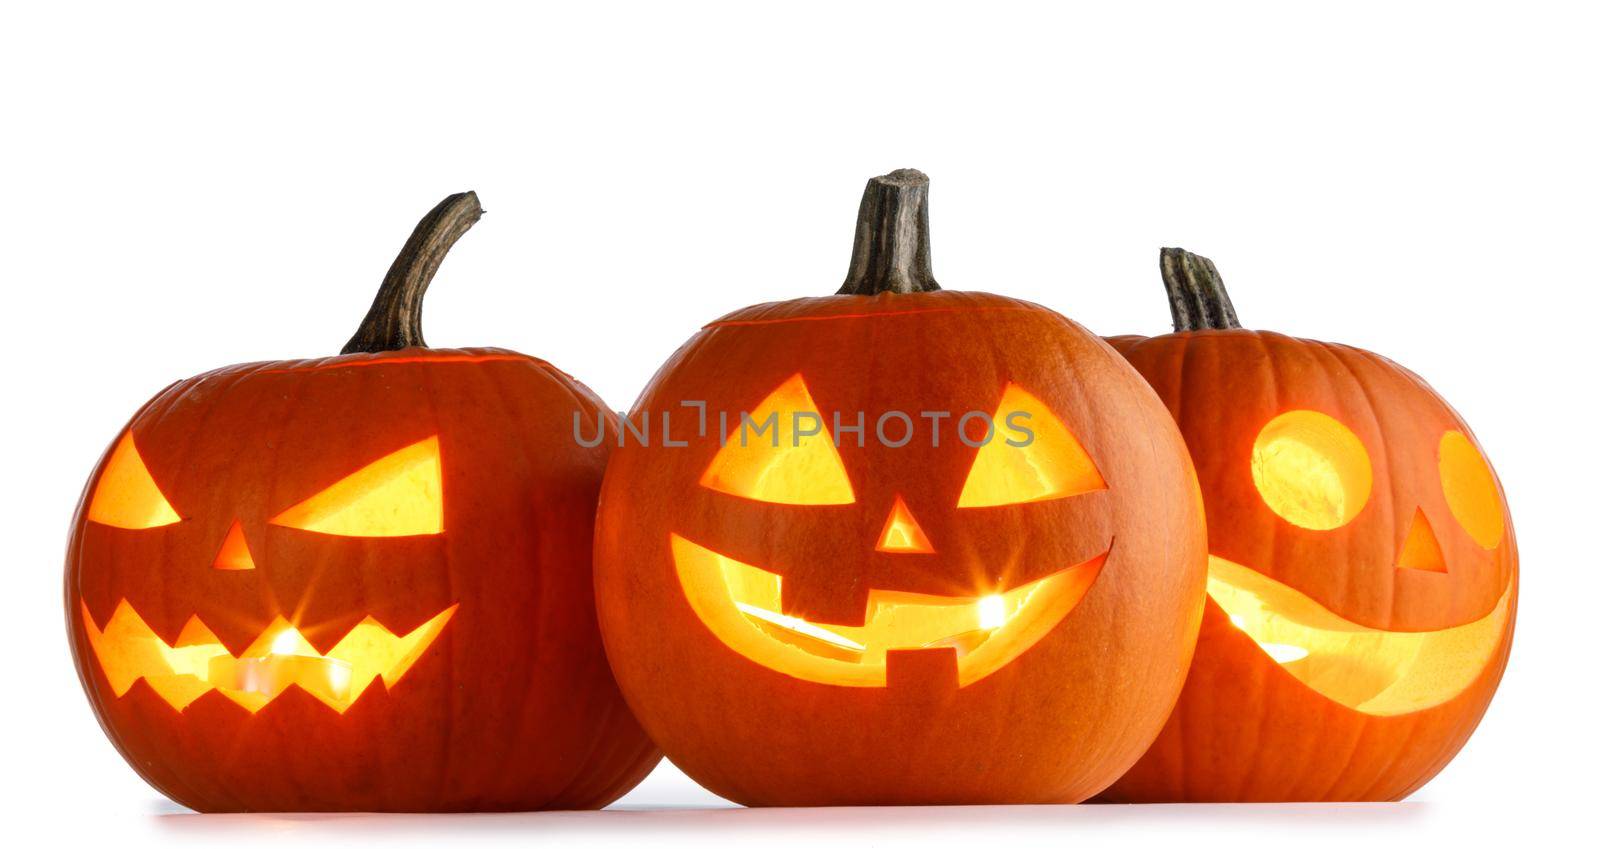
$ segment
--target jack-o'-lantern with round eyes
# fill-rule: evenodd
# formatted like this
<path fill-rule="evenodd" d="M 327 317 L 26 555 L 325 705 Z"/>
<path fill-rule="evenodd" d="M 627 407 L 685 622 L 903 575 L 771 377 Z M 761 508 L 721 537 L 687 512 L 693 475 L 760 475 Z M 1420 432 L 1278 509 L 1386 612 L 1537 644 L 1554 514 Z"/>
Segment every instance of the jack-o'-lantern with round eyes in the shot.
<path fill-rule="evenodd" d="M 1182 683 L 1203 599 L 1204 541 L 1197 487 L 1173 422 L 1137 374 L 1103 342 L 1051 310 L 998 295 L 940 290 L 929 272 L 925 177 L 910 170 L 872 179 L 863 199 L 850 275 L 839 295 L 747 307 L 707 326 L 662 367 L 629 416 L 630 432 L 608 468 L 596 533 L 596 582 L 603 637 L 623 692 L 650 735 L 683 771 L 723 797 L 754 805 L 1064 802 L 1080 800 L 1103 788 L 1135 760 L 1162 724 Z"/>
<path fill-rule="evenodd" d="M 1172 718 L 1147 755 L 1103 796 L 1112 801 L 1303 801 L 1392 800 L 1411 794 L 1458 752 L 1485 712 L 1507 662 L 1517 598 L 1518 560 L 1511 523 L 1497 479 L 1467 425 L 1424 381 L 1395 363 L 1363 350 L 1241 329 L 1214 265 L 1200 256 L 1167 248 L 1161 263 L 1178 333 L 1150 338 L 1121 336 L 1110 340 L 1165 398 L 1187 441 L 1205 501 L 1209 540 L 1208 602 L 1192 669 Z"/>
<path fill-rule="evenodd" d="M 493 810 L 603 806 L 638 782 L 660 757 L 626 709 L 605 661 L 592 605 L 591 523 L 608 449 L 581 447 L 570 437 L 574 415 L 591 423 L 615 418 L 588 389 L 541 360 L 502 349 L 424 348 L 419 328 L 421 296 L 446 250 L 482 213 L 473 194 L 452 196 L 424 218 L 387 277 L 369 316 L 340 357 L 230 366 L 173 384 L 137 413 L 91 476 L 74 522 L 66 568 L 68 626 L 80 677 L 104 730 L 139 775 L 176 801 L 201 811 L 324 810 Z"/>

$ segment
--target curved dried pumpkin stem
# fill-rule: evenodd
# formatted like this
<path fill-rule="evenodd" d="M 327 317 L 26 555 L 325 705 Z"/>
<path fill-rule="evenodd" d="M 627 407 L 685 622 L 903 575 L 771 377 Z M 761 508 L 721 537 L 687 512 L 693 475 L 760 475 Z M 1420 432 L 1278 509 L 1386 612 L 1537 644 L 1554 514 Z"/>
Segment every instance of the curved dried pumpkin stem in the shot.
<path fill-rule="evenodd" d="M 928 177 L 915 169 L 901 169 L 868 181 L 859 210 L 852 256 L 847 277 L 837 294 L 873 295 L 887 292 L 904 293 L 937 291 L 940 287 L 933 277 L 929 252 Z"/>
<path fill-rule="evenodd" d="M 448 196 L 422 218 L 389 269 L 370 309 L 355 334 L 343 348 L 340 354 L 373 353 L 426 346 L 421 329 L 421 311 L 424 294 L 448 251 L 459 238 L 479 220 L 484 213 L 474 192 L 469 191 Z"/>
<path fill-rule="evenodd" d="M 1167 291 L 1175 332 L 1209 329 L 1241 329 L 1241 325 L 1219 273 L 1211 260 L 1179 248 L 1161 248 L 1160 265 L 1163 282 Z"/>

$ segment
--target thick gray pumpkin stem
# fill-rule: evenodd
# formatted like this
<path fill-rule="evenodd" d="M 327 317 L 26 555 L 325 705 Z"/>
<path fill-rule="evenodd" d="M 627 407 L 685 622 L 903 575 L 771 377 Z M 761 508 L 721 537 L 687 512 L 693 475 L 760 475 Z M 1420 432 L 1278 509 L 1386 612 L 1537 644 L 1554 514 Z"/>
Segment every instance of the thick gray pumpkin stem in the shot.
<path fill-rule="evenodd" d="M 900 169 L 868 181 L 859 209 L 853 252 L 847 277 L 837 294 L 873 295 L 887 292 L 906 293 L 935 291 L 941 289 L 932 274 L 929 250 L 928 197 L 928 177 L 921 172 L 913 169 Z"/>
<path fill-rule="evenodd" d="M 355 334 L 343 348 L 340 354 L 373 353 L 426 346 L 421 329 L 421 310 L 425 292 L 447 253 L 456 241 L 479 220 L 483 212 L 474 191 L 450 195 L 422 218 L 389 269 L 370 309 Z"/>
<path fill-rule="evenodd" d="M 1211 260 L 1179 248 L 1162 248 L 1160 254 L 1161 275 L 1167 292 L 1175 331 L 1179 332 L 1210 329 L 1241 329 L 1240 324 L 1221 277 Z"/>

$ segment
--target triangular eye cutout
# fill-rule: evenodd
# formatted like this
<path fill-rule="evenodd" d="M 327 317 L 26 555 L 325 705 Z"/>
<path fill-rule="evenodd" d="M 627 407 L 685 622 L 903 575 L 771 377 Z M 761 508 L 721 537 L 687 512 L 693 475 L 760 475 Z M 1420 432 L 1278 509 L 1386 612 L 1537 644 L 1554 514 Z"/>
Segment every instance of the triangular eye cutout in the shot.
<path fill-rule="evenodd" d="M 236 519 L 229 530 L 213 564 L 213 569 L 232 571 L 250 570 L 256 568 L 240 521 Z"/>
<path fill-rule="evenodd" d="M 794 505 L 838 505 L 854 503 L 853 490 L 834 441 L 800 374 L 796 374 L 767 396 L 749 415 L 749 426 L 730 424 L 727 439 L 702 475 L 700 484 L 713 490 L 765 502 Z"/>
<path fill-rule="evenodd" d="M 442 474 L 438 437 L 434 436 L 394 452 L 358 470 L 272 519 L 272 524 L 332 535 L 358 537 L 395 537 L 439 534 L 443 531 Z"/>
<path fill-rule="evenodd" d="M 173 524 L 182 520 L 159 489 L 139 453 L 130 432 L 125 432 L 115 447 L 102 473 L 89 506 L 88 519 L 97 523 L 124 529 L 146 529 Z"/>
<path fill-rule="evenodd" d="M 1081 444 L 1054 413 L 1035 397 L 1013 384 L 1008 384 L 993 418 L 996 428 L 989 442 L 980 448 L 958 499 L 958 508 L 988 507 L 1056 499 L 1107 488 L 1098 469 Z M 1032 440 L 1021 446 L 1011 444 L 1028 440 L 1013 424 L 1032 432 Z"/>
<path fill-rule="evenodd" d="M 935 553 L 933 546 L 923 530 L 912 515 L 901 496 L 897 496 L 876 546 L 876 551 L 894 553 Z"/>
<path fill-rule="evenodd" d="M 1437 538 L 1423 512 L 1419 508 L 1415 513 L 1408 533 L 1396 562 L 1397 568 L 1444 573 L 1447 569 Z"/>

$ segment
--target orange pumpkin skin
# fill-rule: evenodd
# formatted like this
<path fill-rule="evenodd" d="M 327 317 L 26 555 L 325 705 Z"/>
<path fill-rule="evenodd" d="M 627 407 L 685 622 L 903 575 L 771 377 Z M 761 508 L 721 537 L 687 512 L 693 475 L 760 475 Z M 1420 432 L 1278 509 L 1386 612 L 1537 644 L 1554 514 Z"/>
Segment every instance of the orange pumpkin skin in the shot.
<path fill-rule="evenodd" d="M 72 528 L 66 567 L 67 625 L 80 678 L 103 729 L 131 766 L 159 791 L 198 811 L 471 811 L 602 807 L 641 780 L 660 756 L 627 711 L 603 656 L 592 599 L 591 555 L 593 514 L 608 449 L 581 447 L 570 437 L 575 414 L 589 424 L 614 417 L 588 389 L 543 361 L 502 349 L 409 349 L 227 367 L 173 384 L 138 411 L 117 442 L 130 438 L 150 479 L 179 521 L 148 527 L 113 526 L 93 507 L 116 446 L 91 476 Z M 284 512 L 382 456 L 436 437 L 438 532 L 370 537 L 347 521 L 333 533 L 287 526 Z M 393 681 L 375 680 L 339 710 L 293 683 L 262 705 L 251 702 L 251 673 L 276 663 L 308 664 L 333 677 L 338 665 L 319 660 L 369 619 L 401 636 L 442 614 L 452 610 L 431 641 Z M 202 624 L 215 638 L 204 684 L 195 674 L 163 678 L 167 694 L 190 688 L 177 705 L 153 685 L 148 662 L 128 687 L 124 667 L 106 659 L 119 610 L 135 612 L 151 632 L 136 639 L 148 648 L 156 638 L 182 653 Z M 311 645 L 292 656 L 245 657 L 281 615 Z M 224 542 L 238 529 L 249 549 L 242 564 Z"/>
<path fill-rule="evenodd" d="M 602 493 L 596 543 L 596 579 L 602 631 L 618 681 L 639 719 L 675 764 L 714 793 L 748 805 L 799 805 L 1072 802 L 1094 794 L 1132 763 L 1161 725 L 1182 682 L 1200 612 L 1204 543 L 1195 486 L 1176 431 L 1153 395 L 1108 347 L 1075 324 L 1042 307 L 986 293 L 934 292 L 815 298 L 750 307 L 705 327 L 663 366 L 634 408 L 633 421 L 671 416 L 672 434 L 688 447 L 631 442 L 614 453 Z M 812 622 L 859 624 L 868 588 L 968 597 L 998 584 L 1007 588 L 1110 549 L 1096 580 L 1072 610 L 1035 644 L 982 679 L 958 687 L 950 657 L 918 651 L 889 661 L 887 686 L 844 686 L 802 679 L 751 660 L 719 639 L 691 606 L 674 566 L 673 535 L 682 535 L 742 562 L 780 573 L 798 614 Z M 957 497 L 977 451 L 957 441 L 948 423 L 939 448 L 926 433 L 897 450 L 875 442 L 871 430 L 882 411 L 994 410 L 1008 381 L 1028 389 L 1066 424 L 1104 475 L 1105 489 L 1055 501 L 957 510 Z M 718 449 L 716 412 L 753 411 L 769 390 L 800 373 L 826 422 L 866 412 L 867 444 L 843 434 L 838 451 L 856 498 L 849 505 L 797 506 L 736 497 L 697 484 Z M 895 499 L 903 499 L 936 552 L 911 556 L 873 550 Z M 705 400 L 712 423 L 709 438 L 697 438 L 695 414 L 685 401 Z"/>
<path fill-rule="evenodd" d="M 1359 349 L 1240 329 L 1201 329 L 1151 338 L 1126 336 L 1109 339 L 1164 398 L 1187 442 L 1206 505 L 1210 553 L 1288 586 L 1350 623 L 1391 632 L 1432 632 L 1485 619 L 1503 603 L 1504 629 L 1484 651 L 1481 671 L 1466 677 L 1458 693 L 1421 709 L 1377 714 L 1353 708 L 1304 684 L 1232 622 L 1215 597 L 1208 599 L 1193 664 L 1174 713 L 1148 753 L 1099 798 L 1119 802 L 1226 801 L 1374 801 L 1401 799 L 1429 780 L 1457 753 L 1481 719 L 1501 678 L 1510 648 L 1517 596 L 1517 550 L 1502 492 L 1487 471 L 1504 532 L 1492 547 L 1478 542 L 1459 523 L 1445 494 L 1439 467 L 1442 435 L 1452 431 L 1477 444 L 1458 415 L 1420 377 L 1381 357 Z M 1371 464 L 1371 494 L 1359 513 L 1339 528 L 1318 530 L 1296 527 L 1277 515 L 1258 491 L 1252 469 L 1253 447 L 1265 424 L 1288 409 L 1323 413 L 1346 425 L 1364 445 Z M 1403 552 L 1418 516 L 1425 517 L 1444 571 L 1401 567 Z"/>

